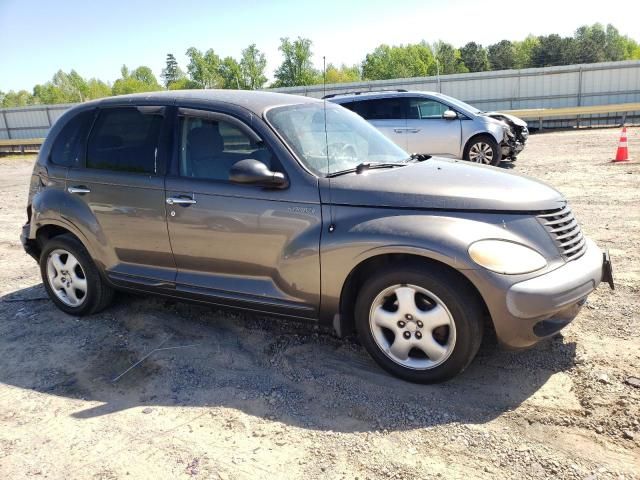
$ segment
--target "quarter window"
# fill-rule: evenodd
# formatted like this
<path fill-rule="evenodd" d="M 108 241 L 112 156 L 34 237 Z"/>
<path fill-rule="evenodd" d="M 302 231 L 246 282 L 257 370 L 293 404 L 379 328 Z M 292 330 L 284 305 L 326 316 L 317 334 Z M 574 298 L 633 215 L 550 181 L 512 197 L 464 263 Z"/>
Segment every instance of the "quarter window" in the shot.
<path fill-rule="evenodd" d="M 101 111 L 92 130 L 88 143 L 87 160 L 87 167 L 92 168 L 119 171 L 147 173 L 157 173 L 157 152 L 158 138 L 162 120 L 161 109 L 154 107 L 128 107 L 108 109 Z"/>
<path fill-rule="evenodd" d="M 449 107 L 437 101 L 429 99 L 411 99 L 410 102 L 408 116 L 409 119 L 441 119 L 445 111 L 450 109 Z"/>
<path fill-rule="evenodd" d="M 403 99 L 399 98 L 386 98 L 382 99 L 369 100 L 353 103 L 359 103 L 361 104 L 351 109 L 367 120 L 386 120 L 403 119 Z"/>
<path fill-rule="evenodd" d="M 262 142 L 257 143 L 251 139 L 236 126 L 221 120 L 213 120 L 195 117 L 182 117 L 180 124 L 180 130 L 181 134 L 179 158 L 181 176 L 215 180 L 221 180 L 228 181 L 230 168 L 240 160 L 253 159 L 260 161 L 271 168 L 271 153 Z"/>
<path fill-rule="evenodd" d="M 50 160 L 54 164 L 67 167 L 77 167 L 81 166 L 86 142 L 86 138 L 94 117 L 95 110 L 88 110 L 75 115 L 62 129 L 58 135 L 53 145 L 50 156 Z"/>

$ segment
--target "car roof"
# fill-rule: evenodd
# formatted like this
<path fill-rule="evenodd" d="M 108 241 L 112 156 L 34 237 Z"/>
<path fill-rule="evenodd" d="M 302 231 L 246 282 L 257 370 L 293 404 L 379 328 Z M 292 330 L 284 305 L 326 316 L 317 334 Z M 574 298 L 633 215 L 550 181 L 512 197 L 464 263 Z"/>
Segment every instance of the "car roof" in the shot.
<path fill-rule="evenodd" d="M 390 90 L 388 91 L 375 91 L 353 92 L 341 94 L 334 94 L 336 96 L 326 97 L 327 100 L 336 103 L 345 103 L 359 100 L 363 100 L 383 98 L 403 97 L 412 96 L 410 97 L 421 96 L 434 96 L 438 97 L 443 96 L 439 93 L 430 91 L 394 91 Z"/>
<path fill-rule="evenodd" d="M 257 115 L 261 116 L 266 109 L 276 106 L 293 105 L 306 103 L 321 102 L 317 99 L 296 95 L 262 91 L 203 89 L 195 90 L 177 90 L 153 92 L 108 97 L 84 104 L 96 104 L 101 106 L 134 104 L 139 103 L 144 104 L 157 103 L 161 105 L 169 105 L 183 102 L 196 103 L 201 102 L 203 106 L 223 102 L 243 107 Z"/>

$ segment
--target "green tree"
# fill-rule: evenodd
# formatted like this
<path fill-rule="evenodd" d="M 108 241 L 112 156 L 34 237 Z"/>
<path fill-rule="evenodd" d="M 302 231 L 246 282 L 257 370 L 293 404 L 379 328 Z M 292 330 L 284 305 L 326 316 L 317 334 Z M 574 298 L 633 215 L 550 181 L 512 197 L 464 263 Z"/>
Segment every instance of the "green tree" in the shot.
<path fill-rule="evenodd" d="M 202 88 L 197 83 L 193 81 L 186 77 L 183 77 L 171 83 L 168 88 L 170 90 L 180 90 L 193 89 L 197 89 Z"/>
<path fill-rule="evenodd" d="M 150 68 L 145 66 L 141 66 L 130 72 L 127 66 L 123 65 L 121 69 L 121 77 L 114 82 L 112 89 L 113 94 L 117 95 L 155 91 L 162 89 L 155 76 Z"/>
<path fill-rule="evenodd" d="M 361 80 L 361 75 L 359 67 L 356 65 L 350 67 L 344 64 L 339 67 L 336 67 L 332 64 L 328 64 L 326 68 L 326 83 L 341 83 L 356 82 Z M 322 75 L 319 80 L 319 83 L 323 82 Z"/>
<path fill-rule="evenodd" d="M 424 41 L 418 44 L 414 44 L 395 46 L 390 46 L 383 44 L 379 46 L 372 52 L 366 55 L 365 59 L 362 64 L 362 78 L 370 80 L 374 80 L 398 78 L 407 78 L 423 76 L 434 74 L 436 69 L 433 54 L 430 48 Z"/>
<path fill-rule="evenodd" d="M 242 57 L 240 63 L 242 74 L 244 78 L 244 83 L 247 89 L 253 90 L 262 88 L 267 80 L 266 76 L 264 74 L 267 63 L 265 55 L 258 48 L 257 50 L 255 43 L 242 50 Z"/>
<path fill-rule="evenodd" d="M 442 41 L 439 41 L 433 44 L 432 48 L 434 56 L 439 65 L 439 73 L 442 75 L 446 74 L 463 73 L 468 72 L 468 70 L 462 61 L 459 51 L 450 44 Z"/>
<path fill-rule="evenodd" d="M 460 56 L 464 64 L 470 72 L 477 72 L 489 70 L 489 60 L 487 50 L 481 45 L 474 42 L 470 42 L 460 49 Z"/>
<path fill-rule="evenodd" d="M 169 53 L 166 58 L 166 65 L 161 74 L 165 87 L 169 89 L 171 84 L 181 79 L 185 76 L 183 71 L 179 68 L 177 60 L 173 54 Z"/>
<path fill-rule="evenodd" d="M 292 42 L 288 37 L 281 38 L 281 44 L 279 48 L 283 56 L 283 63 L 276 69 L 274 87 L 281 87 L 312 85 L 317 78 L 318 73 L 313 67 L 311 59 L 312 55 L 311 47 L 312 43 L 310 39 L 303 38 L 299 37 Z"/>
<path fill-rule="evenodd" d="M 514 42 L 514 68 L 520 69 L 525 68 L 533 67 L 533 62 L 532 58 L 534 50 L 539 46 L 539 39 L 533 35 L 529 35 L 522 41 L 518 41 Z"/>
<path fill-rule="evenodd" d="M 89 99 L 89 86 L 86 80 L 81 77 L 74 69 L 67 73 L 60 70 L 52 76 L 52 80 L 42 85 L 36 85 L 33 90 L 36 98 L 39 103 L 50 104 L 71 103 L 82 102 Z"/>
<path fill-rule="evenodd" d="M 568 53 L 566 40 L 556 34 L 550 34 L 552 35 L 538 37 L 538 42 L 531 51 L 531 67 L 541 67 L 563 65 Z"/>
<path fill-rule="evenodd" d="M 503 40 L 488 47 L 488 57 L 491 68 L 491 70 L 505 70 L 514 68 L 516 61 L 516 49 L 514 44 L 508 40 Z"/>
<path fill-rule="evenodd" d="M 190 61 L 187 67 L 187 70 L 191 80 L 200 88 L 215 88 L 219 87 L 223 84 L 223 80 L 220 75 L 220 57 L 215 53 L 213 49 L 209 49 L 204 53 L 193 47 L 191 47 L 185 52 Z"/>
<path fill-rule="evenodd" d="M 17 107 L 31 105 L 38 102 L 37 100 L 32 94 L 25 90 L 15 91 L 11 90 L 6 93 L 0 95 L 2 102 L 1 106 L 4 108 Z"/>
<path fill-rule="evenodd" d="M 226 57 L 221 61 L 219 68 L 219 74 L 222 80 L 222 88 L 229 89 L 246 89 L 248 88 L 245 82 L 244 76 L 240 65 L 233 57 Z"/>
<path fill-rule="evenodd" d="M 87 93 L 86 97 L 88 100 L 101 98 L 113 95 L 112 94 L 112 88 L 104 82 L 95 78 L 93 78 L 87 81 Z"/>

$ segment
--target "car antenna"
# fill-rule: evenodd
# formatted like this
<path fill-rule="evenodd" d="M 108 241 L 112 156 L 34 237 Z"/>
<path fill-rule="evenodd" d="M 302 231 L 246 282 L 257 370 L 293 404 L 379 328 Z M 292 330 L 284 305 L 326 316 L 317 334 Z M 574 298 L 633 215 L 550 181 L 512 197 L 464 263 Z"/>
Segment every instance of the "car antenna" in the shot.
<path fill-rule="evenodd" d="M 328 136 L 327 125 L 327 113 L 326 106 L 327 102 L 326 97 L 326 58 L 327 57 L 323 56 L 323 107 L 324 119 L 325 141 L 326 147 L 327 169 L 327 174 L 330 173 L 329 150 Z M 330 218 L 328 230 L 331 234 L 335 229 L 333 213 L 332 197 L 331 184 L 331 178 L 327 178 L 328 182 L 329 211 L 329 218 Z"/>

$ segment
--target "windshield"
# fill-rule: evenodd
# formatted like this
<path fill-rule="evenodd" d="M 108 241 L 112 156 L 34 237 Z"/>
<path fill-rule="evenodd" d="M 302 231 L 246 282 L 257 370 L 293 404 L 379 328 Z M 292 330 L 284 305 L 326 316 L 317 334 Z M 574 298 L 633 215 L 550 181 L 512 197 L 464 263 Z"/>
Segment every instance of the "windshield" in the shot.
<path fill-rule="evenodd" d="M 441 98 L 450 104 L 464 110 L 476 115 L 485 113 L 473 106 L 459 100 L 455 98 L 442 94 L 438 94 Z"/>
<path fill-rule="evenodd" d="M 268 121 L 283 138 L 309 170 L 320 176 L 355 168 L 363 163 L 398 163 L 408 161 L 409 155 L 358 115 L 340 106 L 325 102 L 316 102 L 279 107 L 269 110 L 266 115 Z"/>

